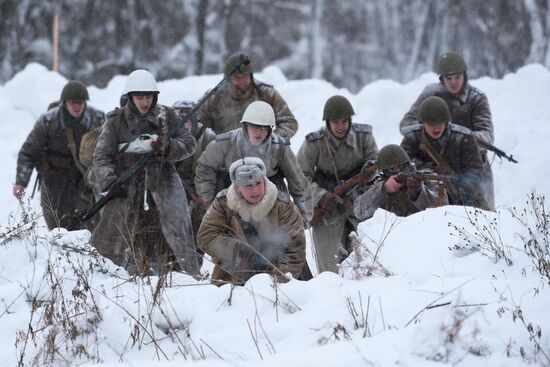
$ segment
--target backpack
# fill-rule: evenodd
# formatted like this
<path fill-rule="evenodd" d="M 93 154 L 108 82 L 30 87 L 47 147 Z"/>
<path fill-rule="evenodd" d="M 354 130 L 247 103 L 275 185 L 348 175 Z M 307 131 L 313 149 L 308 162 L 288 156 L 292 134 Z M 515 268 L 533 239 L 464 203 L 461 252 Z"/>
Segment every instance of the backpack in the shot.
<path fill-rule="evenodd" d="M 92 164 L 93 156 L 98 140 L 100 134 L 103 126 L 99 126 L 83 134 L 80 142 L 79 155 L 79 160 L 83 166 L 88 167 Z M 120 125 L 122 119 L 123 111 L 122 107 L 116 110 L 116 125 Z"/>

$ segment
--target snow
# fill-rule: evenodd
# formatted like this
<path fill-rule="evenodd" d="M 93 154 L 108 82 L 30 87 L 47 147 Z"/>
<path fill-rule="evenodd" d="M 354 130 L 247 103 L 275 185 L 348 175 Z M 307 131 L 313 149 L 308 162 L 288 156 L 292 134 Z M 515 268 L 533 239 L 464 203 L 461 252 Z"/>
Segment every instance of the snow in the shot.
<path fill-rule="evenodd" d="M 435 208 L 403 219 L 381 210 L 359 226 L 358 235 L 363 246 L 342 268 L 341 274 L 323 273 L 308 282 L 292 281 L 274 286 L 267 274 L 255 276 L 243 287 L 216 287 L 180 274 L 171 274 L 166 278 L 130 279 L 124 270 L 95 255 L 87 231 L 46 230 L 40 219 L 38 228 L 6 241 L 9 228 L 22 220 L 23 211 L 11 194 L 18 151 L 36 119 L 59 94 L 67 79 L 37 64 L 31 64 L 0 88 L 0 149 L 5 162 L 0 167 L 0 239 L 0 360 L 4 366 L 29 365 L 36 356 L 36 365 L 94 365 L 101 362 L 106 366 L 337 366 L 446 366 L 516 366 L 528 363 L 520 356 L 520 347 L 535 365 L 549 365 L 548 357 L 534 351 L 534 344 L 521 320 L 512 318 L 518 305 L 526 322 L 541 330 L 543 336 L 534 339 L 548 356 L 550 341 L 546 333 L 550 330 L 548 280 L 538 275 L 525 251 L 523 238 L 530 233 L 512 214 L 510 208 L 524 209 L 531 189 L 547 196 L 550 192 L 545 182 L 550 170 L 545 147 L 550 138 L 550 111 L 546 106 L 550 88 L 550 71 L 539 65 L 528 65 L 500 80 L 484 78 L 471 81 L 489 97 L 494 119 L 497 146 L 518 159 L 519 165 L 494 160 L 497 213 L 454 207 Z M 287 100 L 301 126 L 291 145 L 296 151 L 307 133 L 320 127 L 323 104 L 332 94 L 343 94 L 351 100 L 356 112 L 356 121 L 372 124 L 379 147 L 401 141 L 397 123 L 426 84 L 436 81 L 436 74 L 428 73 L 405 85 L 389 80 L 375 81 L 353 95 L 322 80 L 288 80 L 277 67 L 269 67 L 254 76 L 275 86 Z M 219 74 L 160 82 L 160 102 L 169 105 L 180 99 L 196 100 L 221 79 Z M 495 261 L 487 245 L 479 251 L 453 250 L 449 247 L 463 243 L 457 226 L 470 233 L 470 238 L 494 238 L 513 262 Z M 105 89 L 90 87 L 91 105 L 107 111 L 117 105 L 126 77 L 117 75 Z M 379 250 L 378 261 L 390 273 L 389 277 L 366 256 L 366 248 L 373 253 Z M 30 213 L 39 213 L 38 198 L 30 200 Z M 373 273 L 367 277 L 364 272 L 368 267 Z M 47 333 L 56 337 L 46 342 Z"/>

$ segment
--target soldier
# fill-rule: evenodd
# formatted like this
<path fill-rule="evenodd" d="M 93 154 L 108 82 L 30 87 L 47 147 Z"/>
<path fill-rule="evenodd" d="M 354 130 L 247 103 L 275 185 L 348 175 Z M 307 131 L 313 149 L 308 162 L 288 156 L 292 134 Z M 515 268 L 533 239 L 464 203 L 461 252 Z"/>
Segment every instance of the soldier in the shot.
<path fill-rule="evenodd" d="M 313 239 L 316 252 L 316 259 L 319 272 L 326 271 L 337 272 L 337 265 L 346 258 L 350 248 L 349 235 L 357 227 L 358 221 L 353 212 L 353 199 L 351 194 L 342 199 L 333 193 L 336 186 L 358 173 L 367 166 L 367 162 L 376 159 L 378 151 L 371 125 L 352 123 L 351 116 L 355 114 L 352 105 L 344 96 L 333 96 L 328 99 L 324 107 L 323 119 L 327 125 L 313 133 L 308 134 L 298 153 L 298 161 L 305 175 L 311 183 L 311 196 L 312 206 L 324 209 L 328 214 L 320 221 L 313 225 Z"/>
<path fill-rule="evenodd" d="M 251 102 L 260 100 L 269 103 L 275 112 L 276 120 L 276 127 L 274 131 L 277 135 L 289 139 L 294 136 L 298 128 L 298 123 L 282 96 L 270 85 L 258 81 L 254 78 L 251 63 L 242 65 L 236 70 L 242 55 L 237 53 L 230 56 L 225 60 L 224 74 L 229 81 L 199 109 L 197 116 L 200 121 L 212 129 L 217 135 L 239 128 L 239 122 L 245 110 Z M 244 58 L 249 59 L 245 54 Z"/>
<path fill-rule="evenodd" d="M 429 208 L 448 204 L 447 194 L 444 186 L 433 180 L 423 180 L 412 177 L 405 178 L 397 176 L 401 172 L 415 171 L 415 169 L 407 153 L 399 145 L 391 144 L 382 148 L 378 155 L 377 165 L 382 174 L 376 178 L 375 182 L 367 190 L 354 201 L 354 212 L 356 217 L 362 221 L 372 217 L 377 208 L 381 208 L 400 216 L 406 216 Z"/>
<path fill-rule="evenodd" d="M 64 87 L 58 104 L 40 117 L 29 134 L 18 155 L 16 180 L 13 189 L 14 196 L 19 199 L 23 196 L 24 191 L 28 184 L 33 168 L 36 168 L 40 176 L 41 202 L 44 217 L 49 230 L 61 226 L 71 230 L 82 229 L 84 225 L 76 220 L 76 212 L 85 211 L 93 204 L 93 192 L 84 180 L 86 169 L 80 162 L 78 153 L 82 136 L 102 124 L 105 117 L 103 112 L 99 111 L 88 105 L 89 96 L 86 86 L 78 81 L 70 81 Z"/>
<path fill-rule="evenodd" d="M 457 177 L 456 181 L 448 187 L 449 203 L 453 205 L 462 205 L 475 206 L 487 210 L 487 205 L 479 189 L 481 176 L 482 164 L 481 157 L 474 137 L 468 128 L 451 123 L 449 108 L 442 98 L 435 96 L 430 96 L 421 103 L 418 117 L 421 124 L 413 125 L 402 129 L 405 135 L 401 145 L 411 158 L 417 167 L 431 169 L 440 174 L 453 175 Z"/>
<path fill-rule="evenodd" d="M 198 246 L 212 257 L 215 266 L 212 276 L 212 283 L 219 285 L 229 282 L 235 284 L 244 284 L 249 278 L 258 273 L 273 273 L 279 281 L 285 281 L 287 271 L 295 278 L 299 277 L 305 262 L 305 238 L 302 219 L 297 209 L 289 199 L 288 194 L 279 192 L 276 187 L 266 176 L 266 167 L 261 159 L 254 157 L 245 157 L 234 162 L 229 170 L 232 183 L 229 188 L 220 192 L 204 216 L 198 235 Z"/>
<path fill-rule="evenodd" d="M 280 191 L 289 191 L 301 213 L 306 217 L 310 215 L 304 204 L 304 198 L 308 183 L 299 167 L 296 157 L 290 147 L 290 142 L 286 139 L 277 135 L 272 129 L 275 124 L 275 115 L 273 109 L 268 103 L 261 101 L 255 101 L 248 106 L 241 119 L 241 128 L 217 136 L 215 140 L 209 144 L 199 159 L 195 173 L 195 182 L 198 194 L 208 203 L 213 201 L 217 192 L 230 186 L 228 170 L 231 163 L 246 156 L 254 156 L 262 159 L 266 167 L 268 178 L 277 186 Z M 284 181 L 285 177 L 288 183 L 288 190 Z"/>
<path fill-rule="evenodd" d="M 95 149 L 93 167 L 99 191 L 114 194 L 115 198 L 106 204 L 99 223 L 92 236 L 92 242 L 99 252 L 110 259 L 118 265 L 125 266 L 129 273 L 143 275 L 171 269 L 171 263 L 178 269 L 192 275 L 198 274 L 198 265 L 186 197 L 174 163 L 192 155 L 196 147 L 196 141 L 181 122 L 173 109 L 157 103 L 159 90 L 152 74 L 145 70 L 136 70 L 129 75 L 126 81 L 124 93 L 129 95 L 128 102 L 124 107 L 109 113 Z M 154 150 L 154 154 L 146 166 L 120 185 L 111 186 L 122 174 L 134 164 L 141 154 Z M 142 150 L 130 146 L 130 142 L 140 143 Z"/>
<path fill-rule="evenodd" d="M 439 96 L 448 104 L 452 123 L 464 126 L 471 130 L 476 140 L 490 144 L 494 143 L 494 131 L 490 108 L 486 95 L 468 82 L 467 67 L 461 56 L 452 52 L 441 54 L 437 64 L 437 70 L 440 82 L 429 85 L 424 89 L 416 101 L 405 115 L 400 123 L 400 129 L 403 135 L 405 128 L 418 123 L 418 114 L 420 105 L 428 96 Z M 493 175 L 486 149 L 479 148 L 483 165 L 480 188 L 490 210 L 495 210 Z"/>

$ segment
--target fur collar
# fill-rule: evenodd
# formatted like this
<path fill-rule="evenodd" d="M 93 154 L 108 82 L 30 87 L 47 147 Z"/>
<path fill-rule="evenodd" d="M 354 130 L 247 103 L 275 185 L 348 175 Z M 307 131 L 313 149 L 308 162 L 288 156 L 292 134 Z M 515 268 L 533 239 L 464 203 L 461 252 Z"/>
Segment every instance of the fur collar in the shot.
<path fill-rule="evenodd" d="M 275 205 L 278 195 L 278 191 L 275 185 L 270 180 L 266 179 L 266 188 L 264 198 L 257 204 L 250 204 L 243 199 L 241 195 L 236 192 L 233 183 L 227 190 L 227 204 L 230 209 L 238 213 L 241 218 L 246 222 L 259 221 L 265 217 Z"/>

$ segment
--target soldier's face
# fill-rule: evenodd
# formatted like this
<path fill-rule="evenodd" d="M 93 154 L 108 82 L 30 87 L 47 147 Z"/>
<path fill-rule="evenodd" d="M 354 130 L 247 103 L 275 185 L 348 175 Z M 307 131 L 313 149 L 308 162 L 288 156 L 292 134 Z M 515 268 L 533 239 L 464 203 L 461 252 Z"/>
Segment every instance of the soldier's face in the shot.
<path fill-rule="evenodd" d="M 263 143 L 269 133 L 269 127 L 267 126 L 256 125 L 248 123 L 246 125 L 247 133 L 249 140 L 252 145 L 257 146 Z"/>
<path fill-rule="evenodd" d="M 134 104 L 140 113 L 145 114 L 148 112 L 154 100 L 154 96 L 152 95 L 132 95 L 132 100 Z"/>
<path fill-rule="evenodd" d="M 265 194 L 265 180 L 261 180 L 260 182 L 254 184 L 248 185 L 235 185 L 235 188 L 238 193 L 240 193 L 244 200 L 250 204 L 256 204 L 260 202 L 263 198 Z"/>
<path fill-rule="evenodd" d="M 350 126 L 349 119 L 341 119 L 337 120 L 329 120 L 329 127 L 332 134 L 338 138 L 344 138 L 346 135 L 348 131 Z"/>
<path fill-rule="evenodd" d="M 85 109 L 86 103 L 85 101 L 67 100 L 66 103 L 66 108 L 68 112 L 72 117 L 76 118 L 80 118 L 82 115 Z"/>
<path fill-rule="evenodd" d="M 448 92 L 454 95 L 458 94 L 461 90 L 463 86 L 464 82 L 464 74 L 465 73 L 461 72 L 459 73 L 443 75 L 443 82 Z"/>
<path fill-rule="evenodd" d="M 443 124 L 439 124 L 435 125 L 424 124 L 424 128 L 427 134 L 433 139 L 439 139 L 443 134 L 445 130 L 447 125 L 444 123 Z"/>
<path fill-rule="evenodd" d="M 230 82 L 233 87 L 232 96 L 238 98 L 244 96 L 248 91 L 251 85 L 252 78 L 250 74 L 232 74 L 229 79 Z"/>

